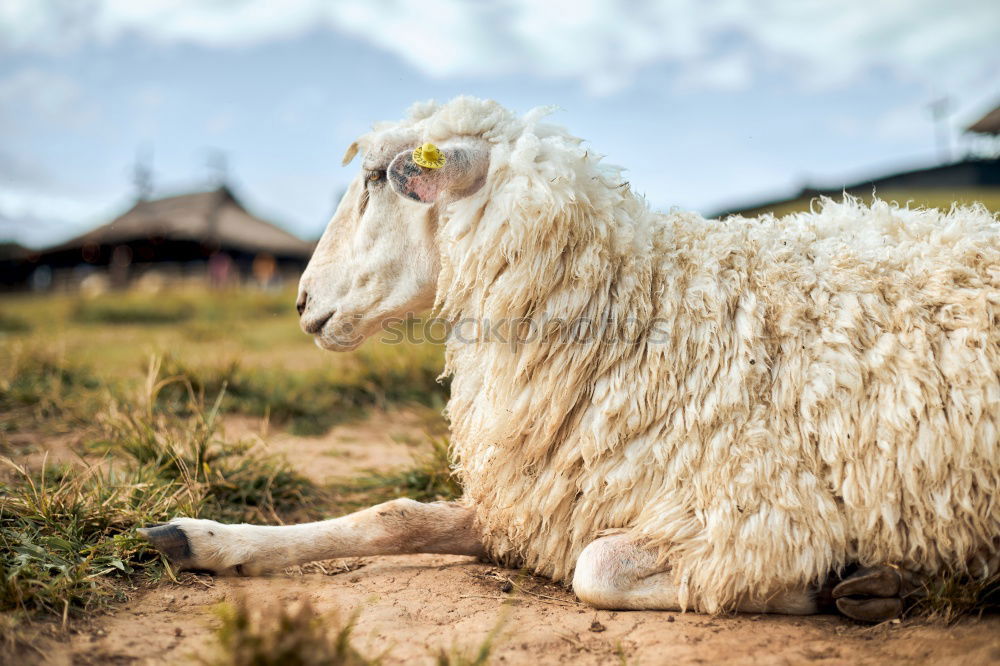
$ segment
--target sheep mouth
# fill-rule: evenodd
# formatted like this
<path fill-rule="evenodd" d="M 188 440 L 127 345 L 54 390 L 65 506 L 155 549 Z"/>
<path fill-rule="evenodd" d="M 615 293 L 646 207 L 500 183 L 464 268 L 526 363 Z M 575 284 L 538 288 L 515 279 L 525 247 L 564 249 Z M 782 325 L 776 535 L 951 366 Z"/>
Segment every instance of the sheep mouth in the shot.
<path fill-rule="evenodd" d="M 332 341 L 321 335 L 315 337 L 315 343 L 317 347 L 326 351 L 339 352 L 347 352 L 352 351 L 358 348 L 364 340 L 363 338 L 353 342 Z"/>
<path fill-rule="evenodd" d="M 361 345 L 370 334 L 362 324 L 364 319 L 363 315 L 358 314 L 347 317 L 334 317 L 334 312 L 322 319 L 321 325 L 315 326 L 312 321 L 307 332 L 313 335 L 316 343 L 319 347 L 331 351 L 350 351 Z"/>

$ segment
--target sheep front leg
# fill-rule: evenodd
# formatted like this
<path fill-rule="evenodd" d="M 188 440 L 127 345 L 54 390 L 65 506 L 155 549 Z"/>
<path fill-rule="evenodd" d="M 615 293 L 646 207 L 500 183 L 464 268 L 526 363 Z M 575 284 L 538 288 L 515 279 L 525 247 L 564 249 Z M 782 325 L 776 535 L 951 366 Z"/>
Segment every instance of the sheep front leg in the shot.
<path fill-rule="evenodd" d="M 580 600 L 597 608 L 612 610 L 681 610 L 678 588 L 669 569 L 658 565 L 652 553 L 633 544 L 622 534 L 597 539 L 589 544 L 578 557 L 574 574 L 573 588 Z M 816 592 L 808 589 L 777 591 L 758 600 L 748 600 L 739 604 L 738 610 L 744 612 L 800 615 L 816 613 L 819 609 Z"/>
<path fill-rule="evenodd" d="M 597 608 L 613 610 L 680 610 L 679 591 L 668 568 L 658 566 L 652 553 L 633 544 L 623 534 L 596 539 L 584 549 L 577 560 L 573 582 L 574 591 L 581 600 Z M 882 565 L 858 569 L 843 579 L 833 576 L 818 587 L 774 590 L 757 598 L 743 600 L 736 606 L 739 612 L 804 615 L 836 610 L 853 619 L 866 622 L 880 622 L 897 617 L 902 613 L 905 599 L 916 590 L 913 574 L 897 567 Z"/>
<path fill-rule="evenodd" d="M 203 519 L 177 518 L 167 524 L 138 530 L 179 569 L 207 571 L 214 574 L 251 576 L 317 560 L 373 555 L 427 553 L 484 556 L 484 550 L 474 524 L 474 510 L 455 502 L 421 503 L 408 499 L 397 499 L 333 520 L 286 526 L 264 526 L 244 524 L 225 524 Z"/>

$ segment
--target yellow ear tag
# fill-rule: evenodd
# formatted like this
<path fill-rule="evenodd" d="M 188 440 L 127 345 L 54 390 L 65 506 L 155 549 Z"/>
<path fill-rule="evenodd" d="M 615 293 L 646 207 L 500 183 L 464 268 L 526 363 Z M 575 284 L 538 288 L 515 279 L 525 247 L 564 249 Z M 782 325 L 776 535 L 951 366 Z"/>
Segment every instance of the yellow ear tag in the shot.
<path fill-rule="evenodd" d="M 425 168 L 436 169 L 443 167 L 446 162 L 445 156 L 433 143 L 425 143 L 413 151 L 412 158 L 415 163 Z"/>

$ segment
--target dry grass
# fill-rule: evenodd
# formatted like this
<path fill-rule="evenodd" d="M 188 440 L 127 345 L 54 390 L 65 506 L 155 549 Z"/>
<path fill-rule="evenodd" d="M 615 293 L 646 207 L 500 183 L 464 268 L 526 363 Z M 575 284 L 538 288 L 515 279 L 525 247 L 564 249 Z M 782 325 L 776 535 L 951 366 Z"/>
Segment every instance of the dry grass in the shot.
<path fill-rule="evenodd" d="M 991 575 L 981 578 L 975 578 L 967 575 L 947 574 L 925 581 L 923 587 L 916 595 L 916 600 L 909 611 L 910 615 L 923 617 L 951 624 L 964 616 L 981 614 L 1000 611 L 1000 572 L 995 572 Z"/>
<path fill-rule="evenodd" d="M 218 431 L 218 400 L 209 407 L 192 400 L 185 416 L 163 411 L 156 406 L 156 392 L 177 379 L 160 379 L 158 363 L 153 362 L 142 392 L 127 402 L 109 398 L 97 415 L 90 449 L 102 452 L 102 458 L 61 466 L 44 464 L 37 470 L 6 460 L 7 473 L 0 489 L 0 606 L 8 631 L 15 632 L 36 620 L 57 619 L 65 625 L 71 618 L 90 613 L 126 596 L 129 589 L 140 581 L 160 578 L 165 563 L 134 531 L 136 527 L 163 522 L 177 515 L 208 517 L 223 520 L 267 520 L 284 511 L 301 515 L 315 489 L 281 459 L 263 454 L 249 443 L 228 441 Z M 67 414 L 60 402 L 72 372 L 37 356 L 37 368 L 25 361 L 17 376 L 43 378 L 29 393 L 54 401 L 53 413 Z"/>
<path fill-rule="evenodd" d="M 223 622 L 216 633 L 216 643 L 213 653 L 199 661 L 207 666 L 372 666 L 389 662 L 384 655 L 367 656 L 353 645 L 353 633 L 357 617 L 357 612 L 345 620 L 336 615 L 326 616 L 319 614 L 307 603 L 297 603 L 276 609 L 252 610 L 243 600 L 235 604 L 222 604 L 216 612 Z M 494 627 L 483 642 L 471 650 L 464 650 L 454 646 L 449 649 L 439 649 L 432 657 L 439 666 L 485 666 L 488 662 L 495 642 L 503 622 Z"/>
<path fill-rule="evenodd" d="M 353 647 L 351 640 L 356 615 L 343 622 L 335 617 L 324 617 L 316 613 L 307 602 L 269 611 L 253 611 L 242 601 L 235 605 L 223 604 L 216 611 L 222 622 L 216 633 L 215 653 L 199 661 L 208 666 L 371 666 L 381 663 L 381 659 L 365 657 Z"/>

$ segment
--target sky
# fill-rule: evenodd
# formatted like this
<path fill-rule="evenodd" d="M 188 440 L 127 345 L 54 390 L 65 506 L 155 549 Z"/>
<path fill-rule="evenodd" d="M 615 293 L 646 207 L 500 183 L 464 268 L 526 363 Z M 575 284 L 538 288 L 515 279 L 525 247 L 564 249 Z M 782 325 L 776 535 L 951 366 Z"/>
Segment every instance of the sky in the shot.
<path fill-rule="evenodd" d="M 206 187 L 219 178 L 218 155 L 225 156 L 226 179 L 251 210 L 305 238 L 318 238 L 356 168 L 339 166 L 344 149 L 375 121 L 401 118 L 412 102 L 467 94 L 491 98 L 518 112 L 555 104 L 553 119 L 584 139 L 609 162 L 626 167 L 631 184 L 659 209 L 677 207 L 706 213 L 793 193 L 804 185 L 835 186 L 896 169 L 924 166 L 959 157 L 972 146 L 960 130 L 1000 102 L 1000 3 L 995 0 L 571 0 L 281 0 L 0 0 L 0 237 L 41 248 L 105 222 L 134 203 L 133 168 L 139 156 L 152 167 L 155 195 Z M 928 104 L 946 98 L 948 114 L 941 124 L 951 149 L 948 157 L 940 153 Z"/>

